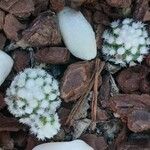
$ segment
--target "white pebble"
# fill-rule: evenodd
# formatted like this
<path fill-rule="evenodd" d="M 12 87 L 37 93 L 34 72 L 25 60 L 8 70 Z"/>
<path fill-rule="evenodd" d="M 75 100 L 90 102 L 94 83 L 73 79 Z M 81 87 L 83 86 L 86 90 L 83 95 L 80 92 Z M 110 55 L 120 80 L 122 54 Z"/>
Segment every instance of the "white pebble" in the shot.
<path fill-rule="evenodd" d="M 77 57 L 84 60 L 90 60 L 95 58 L 97 54 L 97 48 L 96 43 L 95 34 L 91 26 L 80 11 L 77 11 L 68 7 L 65 7 L 63 10 L 58 13 L 58 18 L 60 30 L 65 44 L 72 54 Z"/>
<path fill-rule="evenodd" d="M 74 140 L 76 141 L 66 142 L 55 142 L 47 143 L 39 145 L 32 149 L 35 150 L 95 150 L 83 141 L 81 140 Z"/>
<path fill-rule="evenodd" d="M 0 50 L 0 85 L 3 83 L 11 71 L 11 70 L 13 66 L 14 61 L 13 60 L 11 57 L 4 52 Z"/>

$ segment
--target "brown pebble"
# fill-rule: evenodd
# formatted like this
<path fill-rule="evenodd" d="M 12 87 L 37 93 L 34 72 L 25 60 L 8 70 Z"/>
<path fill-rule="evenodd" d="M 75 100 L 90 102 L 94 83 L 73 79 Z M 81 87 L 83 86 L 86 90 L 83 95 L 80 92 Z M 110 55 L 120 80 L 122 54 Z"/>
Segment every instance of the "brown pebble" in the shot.
<path fill-rule="evenodd" d="M 150 128 L 150 112 L 147 111 L 149 110 L 145 110 L 146 109 L 142 110 L 136 110 L 131 112 L 128 117 L 128 122 L 127 120 L 128 124 L 128 127 L 131 131 L 136 132 L 142 132 L 147 130 L 147 132 Z"/>
<path fill-rule="evenodd" d="M 143 78 L 145 78 L 146 74 L 147 76 L 147 71 L 148 71 L 146 67 L 144 66 L 139 66 L 141 65 L 137 66 L 136 66 L 125 69 L 122 71 L 120 73 L 117 77 L 117 81 L 120 88 L 123 92 L 129 94 L 129 93 L 133 93 L 139 91 L 140 87 L 140 83 Z"/>
<path fill-rule="evenodd" d="M 105 121 L 109 119 L 108 115 L 106 111 L 101 109 L 98 107 L 97 109 L 97 113 L 96 118 L 97 116 L 96 120 L 97 122 L 101 122 Z"/>
<path fill-rule="evenodd" d="M 6 41 L 6 37 L 1 31 L 0 34 L 0 49 L 2 50 L 4 48 Z"/>
<path fill-rule="evenodd" d="M 14 69 L 18 72 L 22 71 L 26 68 L 30 66 L 29 64 L 30 62 L 29 54 L 25 51 L 17 50 L 15 50 L 13 54 L 14 62 Z"/>
<path fill-rule="evenodd" d="M 83 94 L 83 92 L 87 86 L 89 80 L 90 80 L 93 69 L 92 67 L 93 63 L 88 62 L 84 61 L 82 62 L 78 62 L 70 65 L 65 72 L 63 77 L 62 80 L 60 90 L 61 88 L 61 98 L 64 99 L 65 102 L 68 102 L 76 100 Z"/>
<path fill-rule="evenodd" d="M 3 95 L 0 91 L 0 109 L 4 108 L 6 106 Z"/>
<path fill-rule="evenodd" d="M 114 96 L 110 98 L 110 104 L 109 104 L 111 109 L 116 113 L 120 115 L 121 119 L 126 122 L 127 121 L 128 113 L 134 109 L 147 109 L 149 107 L 150 109 L 150 96 L 146 94 L 139 95 L 133 94 L 121 94 Z"/>
<path fill-rule="evenodd" d="M 104 138 L 105 137 L 99 136 L 97 137 L 96 135 L 92 134 L 86 134 L 82 136 L 81 139 L 87 143 L 89 145 L 95 150 L 105 150 L 109 147 L 108 146 Z"/>
<path fill-rule="evenodd" d="M 29 28 L 25 30 L 22 34 L 23 34 L 23 37 L 20 43 L 27 44 L 33 47 L 37 47 L 52 46 L 61 44 L 61 35 L 57 25 L 56 18 L 55 14 L 54 16 L 50 11 L 48 11 L 39 15 L 32 23 Z"/>
<path fill-rule="evenodd" d="M 0 9 L 0 30 L 2 30 L 4 24 L 5 12 Z"/>
<path fill-rule="evenodd" d="M 19 39 L 19 34 L 18 33 L 19 31 L 24 29 L 25 27 L 26 26 L 22 24 L 15 18 L 16 17 L 10 14 L 8 14 L 7 16 L 6 14 L 4 26 L 3 28 L 6 35 L 8 39 L 15 41 L 18 41 Z"/>
<path fill-rule="evenodd" d="M 59 12 L 60 11 L 64 8 L 65 4 L 65 0 L 50 0 L 50 6 L 51 10 L 56 11 L 54 12 Z"/>
<path fill-rule="evenodd" d="M 68 62 L 70 57 L 70 53 L 66 48 L 60 47 L 49 47 L 45 48 L 42 48 L 38 50 L 35 54 L 35 56 L 34 56 L 37 62 L 49 64 L 63 64 Z"/>
<path fill-rule="evenodd" d="M 112 6 L 113 7 L 120 7 L 125 8 L 130 7 L 132 1 L 130 0 L 106 0 L 108 4 Z"/>
<path fill-rule="evenodd" d="M 0 8 L 18 17 L 27 17 L 31 15 L 31 14 L 34 10 L 34 4 L 32 0 L 6 0 L 8 1 L 4 0 L 1 0 L 0 3 Z"/>

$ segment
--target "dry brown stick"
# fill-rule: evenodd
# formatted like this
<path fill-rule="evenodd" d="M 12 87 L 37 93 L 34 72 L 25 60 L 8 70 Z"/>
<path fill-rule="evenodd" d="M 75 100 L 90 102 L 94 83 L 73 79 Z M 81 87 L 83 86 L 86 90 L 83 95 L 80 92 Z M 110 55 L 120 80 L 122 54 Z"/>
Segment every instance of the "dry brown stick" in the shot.
<path fill-rule="evenodd" d="M 84 101 L 90 92 L 94 84 L 94 78 L 97 71 L 99 75 L 102 70 L 104 65 L 103 61 L 102 64 L 101 68 L 99 65 L 99 68 L 97 67 L 96 66 L 97 59 L 96 58 L 95 65 L 95 69 L 89 82 L 87 87 L 84 91 L 83 94 L 77 102 L 73 108 L 70 114 L 69 115 L 67 120 L 65 124 L 71 126 L 77 113 L 78 113 L 81 107 L 84 102 Z"/>
<path fill-rule="evenodd" d="M 96 71 L 94 80 L 93 95 L 92 103 L 91 107 L 92 105 L 91 110 L 92 124 L 92 129 L 94 129 L 96 125 L 96 121 L 97 115 L 96 117 L 97 113 L 97 103 L 98 91 L 98 87 L 99 83 L 98 83 L 101 71 L 103 70 L 105 63 L 104 62 L 100 62 L 100 61 L 98 58 L 96 61 L 96 65 L 95 68 L 96 66 Z"/>
<path fill-rule="evenodd" d="M 70 114 L 69 115 L 69 116 L 65 124 L 71 126 L 74 120 L 74 118 L 77 112 L 79 112 L 79 111 L 81 107 L 84 102 L 85 99 L 88 95 L 92 88 L 94 84 L 93 78 L 94 80 L 94 73 L 91 78 L 87 87 L 83 93 L 83 94 L 77 102 L 73 108 Z"/>

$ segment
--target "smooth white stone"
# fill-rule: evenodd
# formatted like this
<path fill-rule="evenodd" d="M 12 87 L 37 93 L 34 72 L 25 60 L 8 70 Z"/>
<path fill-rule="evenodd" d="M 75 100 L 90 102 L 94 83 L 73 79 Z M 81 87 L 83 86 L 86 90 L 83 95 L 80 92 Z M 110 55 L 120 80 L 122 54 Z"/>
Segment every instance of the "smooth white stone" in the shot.
<path fill-rule="evenodd" d="M 47 143 L 39 145 L 32 149 L 35 150 L 95 150 L 83 141 L 81 140 L 74 140 L 76 141 L 66 142 L 57 142 Z"/>
<path fill-rule="evenodd" d="M 11 57 L 4 52 L 0 50 L 0 85 L 3 83 L 11 71 L 11 70 L 13 66 L 14 61 L 13 60 Z"/>
<path fill-rule="evenodd" d="M 63 10 L 58 13 L 58 18 L 60 30 L 65 44 L 66 44 L 66 46 L 70 51 L 73 55 L 81 59 L 86 60 L 90 60 L 95 58 L 97 54 L 97 48 L 96 43 L 95 34 L 91 26 L 80 11 L 77 11 L 68 7 L 65 7 Z"/>

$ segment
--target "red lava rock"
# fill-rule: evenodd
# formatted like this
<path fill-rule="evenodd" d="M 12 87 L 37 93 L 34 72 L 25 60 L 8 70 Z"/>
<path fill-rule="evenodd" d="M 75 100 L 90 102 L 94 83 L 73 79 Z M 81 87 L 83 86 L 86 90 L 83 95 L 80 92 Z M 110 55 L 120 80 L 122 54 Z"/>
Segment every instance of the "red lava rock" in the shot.
<path fill-rule="evenodd" d="M 63 64 L 68 62 L 70 58 L 70 53 L 66 48 L 60 47 L 46 47 L 48 48 L 43 48 L 38 50 L 35 54 L 35 58 L 38 62 L 42 63 L 53 64 Z"/>
<path fill-rule="evenodd" d="M 16 119 L 3 116 L 4 115 L 0 114 L 0 132 L 3 131 L 11 131 L 15 132 L 20 130 L 21 129 L 21 125 L 18 123 Z"/>
<path fill-rule="evenodd" d="M 125 93 L 133 93 L 139 91 L 140 85 L 141 80 L 146 76 L 148 71 L 147 71 L 148 69 L 146 67 L 142 66 L 134 66 L 136 67 L 132 67 L 125 69 L 122 71 L 121 72 L 118 76 L 117 79 L 118 84 L 121 90 Z"/>
<path fill-rule="evenodd" d="M 49 4 L 49 1 L 47 0 L 33 0 L 34 5 L 35 9 L 33 13 L 34 15 L 35 16 L 36 16 L 41 12 L 47 9 Z"/>
<path fill-rule="evenodd" d="M 3 28 L 6 35 L 8 39 L 15 41 L 18 41 L 19 40 L 19 36 L 18 31 L 23 30 L 25 27 L 26 26 L 22 24 L 15 18 L 16 17 L 10 14 L 8 14 L 7 16 L 6 14 L 4 26 Z"/>
<path fill-rule="evenodd" d="M 6 106 L 3 95 L 0 91 L 0 109 L 4 108 Z"/>
<path fill-rule="evenodd" d="M 130 0 L 106 0 L 108 4 L 112 6 L 113 7 L 120 7 L 125 8 L 130 7 L 132 1 Z"/>
<path fill-rule="evenodd" d="M 56 11 L 54 12 L 59 12 L 60 11 L 64 8 L 65 4 L 65 0 L 50 0 L 50 6 L 51 10 Z"/>
<path fill-rule="evenodd" d="M 146 13 L 149 9 L 148 2 L 150 1 L 146 0 L 138 0 L 137 2 L 136 0 L 136 5 L 134 6 L 134 10 L 135 10 L 133 14 L 134 18 L 137 20 L 143 21 L 144 17 Z"/>
<path fill-rule="evenodd" d="M 101 109 L 98 107 L 97 110 L 97 117 L 96 121 L 98 122 L 102 122 L 108 120 L 109 119 L 108 115 L 106 111 Z"/>
<path fill-rule="evenodd" d="M 2 33 L 0 33 L 0 49 L 3 49 L 5 45 L 6 39 L 5 35 Z"/>
<path fill-rule="evenodd" d="M 150 96 L 146 94 L 141 95 L 131 94 L 121 94 L 114 96 L 110 98 L 110 107 L 115 113 L 119 114 L 122 120 L 126 122 L 127 120 L 127 118 L 129 114 L 130 113 L 134 110 L 141 109 L 146 109 L 150 108 Z"/>
<path fill-rule="evenodd" d="M 0 31 L 3 27 L 5 15 L 5 12 L 1 10 L 0 11 Z"/>
<path fill-rule="evenodd" d="M 61 42 L 61 35 L 56 22 L 56 16 L 52 15 L 52 13 L 50 12 L 44 12 L 35 19 L 29 28 L 22 33 L 23 35 L 23 39 L 19 42 L 24 45 L 29 45 L 33 47 L 40 47 L 52 45 L 59 45 Z"/>
<path fill-rule="evenodd" d="M 29 64 L 30 62 L 29 54 L 25 51 L 17 50 L 15 50 L 13 54 L 14 62 L 14 69 L 18 72 L 19 72 L 30 66 Z"/>
<path fill-rule="evenodd" d="M 13 14 L 18 17 L 27 17 L 31 15 L 31 14 L 34 10 L 34 4 L 32 0 L 1 0 L 0 3 L 0 8 L 12 14 Z"/>
<path fill-rule="evenodd" d="M 132 111 L 129 115 L 128 113 L 129 117 L 128 115 L 128 122 L 127 120 L 128 124 L 128 127 L 131 131 L 136 132 L 140 132 L 145 131 L 150 129 L 150 112 L 149 112 L 145 110 L 134 110 L 136 111 Z"/>
<path fill-rule="evenodd" d="M 12 150 L 14 147 L 14 142 L 10 135 L 10 132 L 0 132 L 0 143 L 1 147 L 5 150 Z"/>
<path fill-rule="evenodd" d="M 102 78 L 102 84 L 100 88 L 99 93 L 98 100 L 101 106 L 104 108 L 108 107 L 108 105 L 110 97 L 110 93 L 111 89 L 110 84 L 110 75 L 109 74 L 105 74 Z"/>
<path fill-rule="evenodd" d="M 107 143 L 105 142 L 104 137 L 101 136 L 97 137 L 96 135 L 92 134 L 86 134 L 82 136 L 81 139 L 91 146 L 94 150 L 106 150 L 108 147 Z"/>
<path fill-rule="evenodd" d="M 88 85 L 88 81 L 90 80 L 93 69 L 92 66 L 93 63 L 88 62 L 84 61 L 82 62 L 78 62 L 70 65 L 65 72 L 63 77 L 62 80 L 60 90 L 61 88 L 61 98 L 64 99 L 65 102 L 68 102 L 76 100 L 80 97 L 87 86 Z"/>

